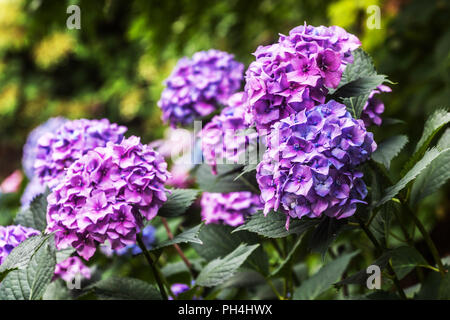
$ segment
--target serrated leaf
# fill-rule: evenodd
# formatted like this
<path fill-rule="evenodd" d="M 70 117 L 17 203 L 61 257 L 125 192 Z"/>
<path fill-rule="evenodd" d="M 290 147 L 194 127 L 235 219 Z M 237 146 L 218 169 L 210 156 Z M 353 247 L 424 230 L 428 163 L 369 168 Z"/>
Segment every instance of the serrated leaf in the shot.
<path fill-rule="evenodd" d="M 447 128 L 445 132 L 442 135 L 437 144 L 437 148 L 440 150 L 444 150 L 450 148 L 450 128 Z"/>
<path fill-rule="evenodd" d="M 286 215 L 278 212 L 271 211 L 265 216 L 260 212 L 251 216 L 245 223 L 234 230 L 233 233 L 238 231 L 245 230 L 256 233 L 263 236 L 271 238 L 278 238 L 285 237 L 292 234 L 300 235 L 319 223 L 316 219 L 291 219 L 289 226 L 289 230 L 286 230 Z"/>
<path fill-rule="evenodd" d="M 29 238 L 20 243 L 17 247 L 12 250 L 0 267 L 0 274 L 4 273 L 10 270 L 17 269 L 24 269 L 28 264 L 31 258 L 38 248 L 44 244 L 49 237 L 49 235 L 37 235 Z"/>
<path fill-rule="evenodd" d="M 101 299 L 108 300 L 161 300 L 161 293 L 152 285 L 139 279 L 129 278 L 110 277 L 100 281 L 93 286 L 95 295 Z"/>
<path fill-rule="evenodd" d="M 163 242 L 154 248 L 150 249 L 153 250 L 151 251 L 160 249 L 164 247 L 170 246 L 175 244 L 184 243 L 197 243 L 202 244 L 202 242 L 198 237 L 203 224 L 200 224 L 179 234 L 172 239 Z"/>
<path fill-rule="evenodd" d="M 242 244 L 232 252 L 226 256 L 222 258 L 218 258 L 212 261 L 205 266 L 198 276 L 195 283 L 197 287 L 198 286 L 212 287 L 220 284 L 224 282 L 233 276 L 238 269 L 245 261 L 249 257 L 251 253 L 259 247 L 259 244 L 252 245 Z"/>
<path fill-rule="evenodd" d="M 315 299 L 331 287 L 334 283 L 340 279 L 342 275 L 345 271 L 352 258 L 358 254 L 358 252 L 352 252 L 341 256 L 327 264 L 323 267 L 315 274 L 311 277 L 302 283 L 302 285 L 294 291 L 293 299 L 297 300 L 310 300 Z"/>
<path fill-rule="evenodd" d="M 16 225 L 17 224 L 37 230 L 43 232 L 47 225 L 46 217 L 47 209 L 47 197 L 50 192 L 47 188 L 47 191 L 35 197 L 30 204 L 28 208 L 18 213 L 14 221 Z"/>
<path fill-rule="evenodd" d="M 356 97 L 362 95 L 368 95 L 386 80 L 386 76 L 384 75 L 372 74 L 374 75 L 366 75 L 368 76 L 363 75 L 341 86 L 333 93 L 332 98 L 345 98 Z"/>
<path fill-rule="evenodd" d="M 208 262 L 219 257 L 222 257 L 230 253 L 238 247 L 242 243 L 246 243 L 252 245 L 260 242 L 259 238 L 256 234 L 244 231 L 234 233 L 233 230 L 235 230 L 233 227 L 224 225 L 208 224 L 202 230 L 199 236 L 203 243 L 203 245 L 194 244 L 193 247 L 200 256 L 204 258 Z M 251 254 L 251 255 L 246 261 L 243 266 L 256 270 L 264 274 L 267 274 L 269 268 L 267 255 L 261 246 Z"/>
<path fill-rule="evenodd" d="M 415 181 L 413 185 L 411 190 L 410 201 L 411 205 L 415 205 L 422 199 L 431 194 L 435 192 L 444 184 L 450 179 L 450 149 L 446 149 L 439 154 L 420 174 Z"/>
<path fill-rule="evenodd" d="M 411 247 L 406 246 L 402 246 L 392 250 L 391 255 L 392 266 L 400 281 L 404 277 L 417 266 L 427 267 L 428 263 L 417 250 Z"/>
<path fill-rule="evenodd" d="M 376 211 L 376 215 L 369 227 L 369 228 L 379 242 L 387 246 L 386 239 L 386 235 L 389 235 L 390 223 L 392 219 L 392 211 L 396 209 L 390 201 L 382 206 Z"/>
<path fill-rule="evenodd" d="M 426 151 L 430 144 L 433 138 L 444 126 L 450 122 L 450 114 L 447 110 L 439 109 L 432 114 L 427 120 L 424 126 L 424 129 L 421 138 L 417 144 L 413 155 L 402 170 L 401 174 L 403 174 L 411 169 L 419 160 Z"/>
<path fill-rule="evenodd" d="M 234 180 L 243 170 L 243 165 L 225 164 L 218 164 L 217 167 L 218 174 L 214 176 L 211 172 L 211 166 L 202 163 L 197 169 L 196 174 L 196 178 L 199 188 L 205 192 L 220 193 L 226 193 L 240 191 L 250 191 L 254 192 L 257 184 L 256 182 L 255 175 L 250 172 L 243 175 L 236 180 Z"/>
<path fill-rule="evenodd" d="M 427 151 L 421 160 L 416 163 L 412 169 L 408 172 L 394 185 L 386 189 L 386 192 L 382 199 L 376 203 L 376 207 L 381 205 L 392 199 L 394 197 L 410 182 L 414 180 L 435 158 L 437 158 L 440 153 L 437 149 L 434 148 Z"/>
<path fill-rule="evenodd" d="M 49 246 L 47 240 L 43 245 L 39 246 L 32 255 L 27 264 L 26 268 L 13 270 L 6 276 L 0 284 L 0 300 L 36 300 L 41 299 L 54 274 L 56 263 L 56 258 L 53 251 Z"/>
<path fill-rule="evenodd" d="M 179 216 L 185 213 L 186 211 L 192 204 L 195 200 L 199 192 L 198 190 L 190 189 L 173 189 L 168 195 L 167 201 L 163 205 L 158 212 L 158 215 L 164 217 L 174 217 Z"/>
<path fill-rule="evenodd" d="M 377 162 L 384 165 L 388 169 L 390 168 L 390 164 L 393 158 L 396 157 L 406 144 L 408 141 L 408 137 L 404 135 L 398 135 L 389 138 L 378 145 L 377 149 L 372 155 L 372 159 Z"/>

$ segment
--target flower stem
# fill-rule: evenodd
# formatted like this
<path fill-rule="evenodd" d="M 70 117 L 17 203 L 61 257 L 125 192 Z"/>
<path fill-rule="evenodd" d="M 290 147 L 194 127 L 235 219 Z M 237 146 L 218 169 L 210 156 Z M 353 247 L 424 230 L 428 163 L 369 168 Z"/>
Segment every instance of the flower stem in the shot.
<path fill-rule="evenodd" d="M 155 279 L 159 288 L 161 294 L 164 300 L 168 300 L 168 297 L 163 285 L 163 283 L 161 279 L 161 275 L 145 245 L 143 242 L 140 234 L 136 235 L 137 242 L 150 266 Z"/>
<path fill-rule="evenodd" d="M 187 267 L 188 267 L 189 271 L 194 279 L 196 278 L 198 274 L 197 273 L 194 269 L 192 265 L 188 259 L 184 254 L 179 245 L 177 244 L 175 244 L 173 245 L 179 255 Z M 166 219 L 163 217 L 161 217 L 162 222 L 167 233 L 170 240 L 171 238 L 171 241 L 174 237 L 171 231 Z"/>
<path fill-rule="evenodd" d="M 383 248 L 379 243 L 371 231 L 366 226 L 362 220 L 358 217 L 357 218 L 359 223 L 364 232 L 374 245 L 376 249 L 380 254 L 384 252 Z M 392 278 L 397 289 L 402 299 L 407 299 L 406 295 L 402 288 L 398 279 L 395 272 L 390 264 L 388 262 L 387 267 L 388 271 L 392 276 Z"/>

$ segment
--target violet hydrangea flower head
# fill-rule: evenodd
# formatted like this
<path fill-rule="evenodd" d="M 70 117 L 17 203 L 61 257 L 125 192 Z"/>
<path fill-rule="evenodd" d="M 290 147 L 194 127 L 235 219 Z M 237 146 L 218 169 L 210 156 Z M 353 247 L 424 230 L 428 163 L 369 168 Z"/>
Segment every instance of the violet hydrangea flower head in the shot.
<path fill-rule="evenodd" d="M 38 141 L 40 137 L 46 133 L 50 132 L 54 132 L 64 124 L 68 120 L 62 117 L 49 118 L 45 123 L 44 123 L 32 130 L 28 136 L 23 148 L 22 166 L 26 175 L 30 180 L 35 176 L 34 169 L 34 165 L 38 149 Z"/>
<path fill-rule="evenodd" d="M 360 46 L 360 42 L 356 36 L 348 33 L 340 27 L 315 27 L 306 25 L 297 27 L 291 30 L 288 36 L 281 35 L 277 43 L 267 46 L 259 46 L 255 53 L 256 60 L 250 64 L 245 76 L 246 80 L 245 90 L 248 95 L 248 108 L 257 129 L 268 129 L 277 121 L 304 109 L 309 110 L 315 106 L 324 103 L 328 88 L 336 88 L 341 80 L 342 73 L 347 63 L 351 63 L 353 58 L 351 52 Z"/>
<path fill-rule="evenodd" d="M 364 106 L 361 114 L 361 118 L 364 122 L 366 127 L 368 127 L 373 124 L 380 126 L 382 122 L 381 115 L 384 111 L 385 107 L 383 101 L 377 98 L 376 95 L 385 92 L 392 92 L 391 88 L 385 85 L 380 85 L 374 90 L 370 93 L 368 100 Z"/>
<path fill-rule="evenodd" d="M 344 218 L 353 214 L 356 209 L 356 204 L 362 202 L 367 193 L 366 187 L 362 179 L 362 173 L 357 171 L 356 167 L 368 159 L 376 147 L 372 133 L 367 132 L 362 120 L 354 120 L 343 105 L 332 100 L 326 104 L 318 106 L 308 111 L 304 110 L 280 121 L 274 125 L 268 139 L 268 147 L 261 162 L 257 167 L 257 179 L 261 192 L 261 198 L 264 204 L 264 213 L 280 209 L 286 213 L 288 218 L 287 227 L 291 218 L 300 218 L 304 216 L 312 218 L 319 217 L 323 214 L 337 218 Z"/>
<path fill-rule="evenodd" d="M 217 174 L 216 164 L 220 160 L 229 160 L 234 162 L 238 162 L 241 156 L 245 156 L 245 151 L 257 140 L 257 133 L 246 135 L 239 135 L 240 131 L 249 127 L 245 122 L 245 117 L 246 107 L 245 109 L 246 96 L 244 92 L 239 92 L 230 97 L 227 103 L 229 105 L 222 110 L 221 114 L 213 117 L 211 121 L 206 125 L 198 135 L 201 139 L 202 150 L 206 163 L 211 166 L 213 174 Z"/>
<path fill-rule="evenodd" d="M 48 196 L 47 223 L 47 232 L 55 232 L 55 243 L 58 248 L 74 247 L 80 256 L 87 260 L 95 253 L 97 244 L 101 244 L 108 240 L 114 250 L 136 243 L 136 235 L 143 226 L 142 219 L 152 220 L 156 215 L 158 210 L 167 199 L 166 192 L 164 186 L 169 176 L 167 165 L 162 156 L 146 145 L 142 145 L 138 137 L 133 136 L 117 144 L 108 141 L 106 147 L 99 147 L 90 151 L 71 165 L 61 183 L 53 189 L 53 193 Z"/>
<path fill-rule="evenodd" d="M 224 104 L 230 95 L 237 91 L 240 87 L 243 79 L 243 64 L 234 60 L 234 56 L 228 53 L 213 49 L 206 51 L 202 51 L 195 53 L 191 59 L 187 58 L 180 59 L 169 78 L 165 82 L 166 86 L 157 105 L 162 109 L 162 118 L 173 127 L 180 125 L 187 125 L 193 122 L 195 118 L 206 116 L 213 112 L 217 108 L 216 104 Z"/>
<path fill-rule="evenodd" d="M 78 276 L 81 276 L 82 278 L 89 279 L 91 278 L 91 270 L 84 264 L 80 258 L 76 256 L 72 256 L 63 261 L 56 265 L 53 279 L 58 279 L 58 278 L 62 279 L 67 282 L 70 282 Z"/>
<path fill-rule="evenodd" d="M 210 193 L 204 192 L 201 199 L 201 203 L 202 211 L 201 209 L 202 220 L 204 220 L 206 224 L 213 223 L 219 224 L 221 223 L 232 226 L 237 226 L 242 224 L 245 222 L 245 218 L 255 213 L 262 208 L 259 196 L 247 191 L 241 191 L 243 192 L 219 193 Z"/>
<path fill-rule="evenodd" d="M 12 225 L 8 226 L 0 226 L 0 266 L 6 258 L 11 252 L 17 246 L 22 242 L 28 238 L 32 236 L 39 235 L 40 232 L 31 228 L 24 227 L 19 225 Z"/>
<path fill-rule="evenodd" d="M 79 159 L 89 151 L 97 147 L 105 147 L 108 142 L 119 143 L 121 142 L 127 129 L 126 127 L 111 123 L 107 119 L 95 120 L 80 119 L 67 122 L 54 132 L 48 132 L 39 138 L 36 158 L 34 166 L 36 176 L 38 177 L 42 184 L 47 184 L 51 190 L 58 184 L 64 175 L 68 167 L 74 162 Z"/>

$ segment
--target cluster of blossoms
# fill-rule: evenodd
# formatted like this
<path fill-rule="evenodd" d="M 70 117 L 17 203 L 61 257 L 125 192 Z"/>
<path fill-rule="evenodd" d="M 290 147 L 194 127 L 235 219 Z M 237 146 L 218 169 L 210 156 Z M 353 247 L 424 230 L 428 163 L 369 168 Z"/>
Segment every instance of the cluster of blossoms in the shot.
<path fill-rule="evenodd" d="M 5 259 L 15 247 L 16 247 L 22 242 L 28 238 L 35 235 L 39 235 L 40 232 L 31 228 L 24 227 L 19 225 L 12 225 L 8 226 L 0 226 L 0 266 Z"/>
<path fill-rule="evenodd" d="M 167 165 L 162 156 L 146 145 L 142 145 L 139 138 L 133 136 L 117 144 L 110 142 L 104 147 L 99 147 L 89 152 L 71 165 L 61 183 L 53 189 L 53 193 L 48 198 L 47 223 L 47 232 L 55 232 L 55 242 L 58 248 L 74 247 L 80 256 L 87 260 L 95 253 L 97 244 L 108 240 L 114 250 L 136 243 L 136 235 L 142 227 L 142 219 L 152 220 L 167 197 L 164 185 L 168 178 Z"/>
<path fill-rule="evenodd" d="M 348 217 L 355 212 L 357 203 L 362 202 L 367 193 L 366 187 L 362 179 L 362 173 L 355 171 L 355 167 L 367 160 L 376 147 L 372 133 L 367 132 L 362 120 L 354 120 L 344 106 L 332 100 L 326 104 L 320 105 L 308 111 L 304 110 L 280 121 L 274 125 L 268 139 L 268 148 L 265 153 L 263 160 L 257 167 L 257 179 L 261 192 L 261 197 L 264 203 L 264 213 L 281 208 L 287 215 L 287 228 L 290 218 L 312 217 L 319 217 L 323 214 L 331 217 L 340 218 Z"/>
<path fill-rule="evenodd" d="M 38 141 L 44 134 L 49 133 L 54 133 L 68 120 L 62 117 L 57 117 L 55 118 L 51 118 L 44 123 L 32 130 L 28 136 L 25 144 L 23 148 L 22 166 L 26 175 L 30 180 L 34 178 L 35 174 L 34 168 L 34 164 L 36 159 L 38 147 Z"/>
<path fill-rule="evenodd" d="M 256 59 L 249 67 L 246 73 L 246 81 L 245 90 L 248 95 L 248 106 L 252 119 L 258 130 L 267 129 L 277 121 L 304 109 L 309 110 L 315 106 L 324 103 L 329 88 L 336 88 L 341 80 L 342 73 L 346 65 L 354 61 L 351 52 L 360 46 L 360 42 L 357 37 L 336 26 L 328 27 L 321 26 L 315 27 L 306 25 L 297 27 L 291 30 L 288 36 L 281 35 L 277 43 L 267 46 L 259 46 L 254 54 Z"/>
<path fill-rule="evenodd" d="M 56 265 L 53 279 L 58 279 L 58 278 L 62 279 L 67 282 L 70 282 L 78 276 L 80 276 L 86 279 L 91 279 L 91 271 L 82 261 L 78 256 L 74 256 L 67 259 Z"/>
<path fill-rule="evenodd" d="M 368 100 L 364 106 L 361 114 L 361 118 L 364 122 L 366 127 L 368 127 L 373 124 L 380 126 L 382 122 L 381 115 L 384 111 L 385 107 L 383 101 L 377 98 L 375 95 L 380 94 L 384 92 L 392 92 L 391 88 L 385 85 L 380 85 L 374 90 L 370 94 Z"/>
<path fill-rule="evenodd" d="M 250 192 L 242 191 L 243 192 L 219 193 L 210 193 L 204 192 L 201 199 L 201 215 L 206 224 L 213 223 L 221 223 L 233 226 L 237 226 L 244 223 L 246 217 L 255 213 L 262 208 L 259 196 Z"/>
<path fill-rule="evenodd" d="M 142 249 L 135 243 L 115 250 L 112 250 L 109 242 L 100 246 L 100 250 L 107 256 L 112 256 L 114 253 L 120 256 L 129 255 L 127 254 L 136 255 L 142 253 Z M 149 225 L 143 229 L 141 234 L 143 243 L 147 249 L 151 249 L 156 242 L 156 233 L 155 235 L 156 230 L 153 226 Z"/>
<path fill-rule="evenodd" d="M 201 139 L 203 155 L 207 164 L 211 165 L 213 174 L 217 174 L 216 166 L 218 159 L 238 162 L 241 156 L 245 156 L 245 151 L 257 140 L 257 133 L 246 135 L 239 135 L 241 130 L 248 128 L 245 119 L 246 107 L 245 109 L 246 96 L 244 92 L 239 92 L 230 97 L 227 103 L 228 106 L 222 110 L 221 114 L 213 117 L 211 121 L 206 125 L 198 135 Z"/>
<path fill-rule="evenodd" d="M 233 55 L 218 50 L 211 49 L 211 50 L 198 52 L 193 55 L 192 59 L 186 58 L 180 59 L 170 77 L 165 82 L 166 86 L 157 105 L 162 109 L 162 117 L 164 121 L 169 122 L 172 127 L 179 125 L 187 125 L 193 122 L 195 118 L 206 116 L 213 112 L 216 108 L 218 103 L 224 104 L 230 95 L 237 91 L 240 87 L 243 79 L 243 64 L 236 62 Z"/>
<path fill-rule="evenodd" d="M 107 119 L 95 120 L 80 119 L 66 122 L 55 132 L 47 132 L 39 138 L 36 157 L 34 164 L 35 175 L 42 184 L 47 184 L 50 189 L 53 189 L 61 180 L 69 166 L 84 155 L 89 151 L 97 147 L 105 147 L 108 142 L 119 143 L 121 142 L 127 129 L 126 127 L 111 123 Z"/>

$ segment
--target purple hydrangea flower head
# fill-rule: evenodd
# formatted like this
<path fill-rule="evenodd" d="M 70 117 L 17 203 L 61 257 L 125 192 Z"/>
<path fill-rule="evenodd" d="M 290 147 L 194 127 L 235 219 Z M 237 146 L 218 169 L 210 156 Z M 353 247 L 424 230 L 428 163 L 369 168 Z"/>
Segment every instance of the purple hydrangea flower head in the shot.
<path fill-rule="evenodd" d="M 53 279 L 58 279 L 58 278 L 62 279 L 67 282 L 70 282 L 78 276 L 80 276 L 86 279 L 91 279 L 91 271 L 82 261 L 78 256 L 74 256 L 68 258 L 60 263 L 56 265 Z"/>
<path fill-rule="evenodd" d="M 262 206 L 258 195 L 245 191 L 240 192 L 222 193 L 210 193 L 204 192 L 201 199 L 201 203 L 202 211 L 201 209 L 202 220 L 204 220 L 206 224 L 213 223 L 221 223 L 233 226 L 237 226 L 244 223 L 246 217 L 255 213 L 262 208 Z"/>
<path fill-rule="evenodd" d="M 268 130 L 275 122 L 299 111 L 312 109 L 316 105 L 323 104 L 329 88 L 336 88 L 339 83 L 344 69 L 347 64 L 353 62 L 351 52 L 360 46 L 360 42 L 357 37 L 336 26 L 328 27 L 321 26 L 316 27 L 306 25 L 297 27 L 291 30 L 288 36 L 281 35 L 277 43 L 267 46 L 259 46 L 255 53 L 256 60 L 250 64 L 245 76 L 246 80 L 245 90 L 248 96 L 248 106 L 251 119 L 259 130 L 264 129 Z"/>
<path fill-rule="evenodd" d="M 202 51 L 195 53 L 191 59 L 187 58 L 180 59 L 169 78 L 165 82 L 166 86 L 157 105 L 162 109 L 162 118 L 173 127 L 180 125 L 187 125 L 193 122 L 193 120 L 199 117 L 207 116 L 215 110 L 217 104 L 223 104 L 227 101 L 228 97 L 240 88 L 243 77 L 243 64 L 235 61 L 234 56 L 228 53 L 213 49 L 206 51 Z"/>
<path fill-rule="evenodd" d="M 80 119 L 67 122 L 54 132 L 47 132 L 39 138 L 36 158 L 34 166 L 36 175 L 43 184 L 47 184 L 51 190 L 58 184 L 64 175 L 68 167 L 74 162 L 79 159 L 89 151 L 97 147 L 105 147 L 108 142 L 119 143 L 121 142 L 127 129 L 126 127 L 111 123 L 107 119 L 95 120 Z"/>
<path fill-rule="evenodd" d="M 99 147 L 90 151 L 72 164 L 60 184 L 56 186 L 48 198 L 47 221 L 47 232 L 55 232 L 55 243 L 58 248 L 74 247 L 80 256 L 87 260 L 95 253 L 97 244 L 109 241 L 113 250 L 118 249 L 136 243 L 136 235 L 143 226 L 142 219 L 152 220 L 156 215 L 158 210 L 167 199 L 166 192 L 164 185 L 168 178 L 167 165 L 162 156 L 146 145 L 142 145 L 138 137 L 133 136 L 117 144 L 108 141 L 106 147 Z"/>
<path fill-rule="evenodd" d="M 239 131 L 248 128 L 245 119 L 245 115 L 246 109 L 244 105 L 246 101 L 246 96 L 244 92 L 239 92 L 230 97 L 227 103 L 229 106 L 222 110 L 221 114 L 213 117 L 211 121 L 206 125 L 198 135 L 201 139 L 203 153 L 206 163 L 211 165 L 213 174 L 217 174 L 216 166 L 219 159 L 224 160 L 224 159 L 237 162 L 241 156 L 245 156 L 245 152 L 249 146 L 255 142 L 257 138 L 257 133 L 246 135 L 240 135 Z"/>
<path fill-rule="evenodd" d="M 156 240 L 156 233 L 155 235 L 156 230 L 153 226 L 149 225 L 142 230 L 142 238 L 143 242 L 147 249 L 151 249 L 154 244 L 155 244 Z M 129 253 L 132 255 L 137 255 L 141 253 L 142 253 L 142 251 L 140 247 L 135 243 L 136 244 L 128 245 L 125 247 L 118 249 L 115 250 L 115 253 L 119 255 L 125 255 Z"/>
<path fill-rule="evenodd" d="M 317 106 L 309 111 L 304 110 L 290 116 L 276 123 L 268 137 L 268 147 L 261 162 L 257 167 L 257 179 L 261 192 L 261 198 L 264 204 L 264 213 L 280 209 L 288 215 L 287 227 L 291 218 L 300 218 L 304 216 L 312 218 L 319 217 L 323 214 L 331 217 L 342 218 L 352 215 L 356 209 L 356 204 L 362 202 L 367 193 L 366 187 L 362 179 L 362 173 L 357 171 L 356 167 L 368 159 L 376 147 L 372 133 L 366 131 L 363 121 L 353 119 L 343 105 L 332 100 L 326 104 Z"/>
<path fill-rule="evenodd" d="M 31 228 L 24 227 L 19 225 L 12 225 L 8 226 L 0 226 L 0 266 L 6 258 L 11 252 L 14 248 L 18 246 L 21 242 L 32 236 L 39 235 L 40 232 Z"/>
<path fill-rule="evenodd" d="M 50 132 L 54 132 L 64 124 L 68 120 L 62 117 L 49 118 L 45 123 L 44 123 L 32 130 L 29 135 L 23 148 L 22 166 L 26 175 L 30 180 L 35 176 L 34 169 L 34 165 L 37 153 L 38 143 L 39 138 L 43 135 Z"/>
<path fill-rule="evenodd" d="M 385 85 L 380 85 L 374 90 L 370 94 L 368 100 L 365 105 L 361 114 L 361 118 L 364 122 L 367 127 L 373 124 L 380 126 L 382 122 L 381 115 L 384 111 L 385 107 L 383 101 L 377 98 L 376 95 L 385 92 L 392 92 L 391 88 Z"/>

